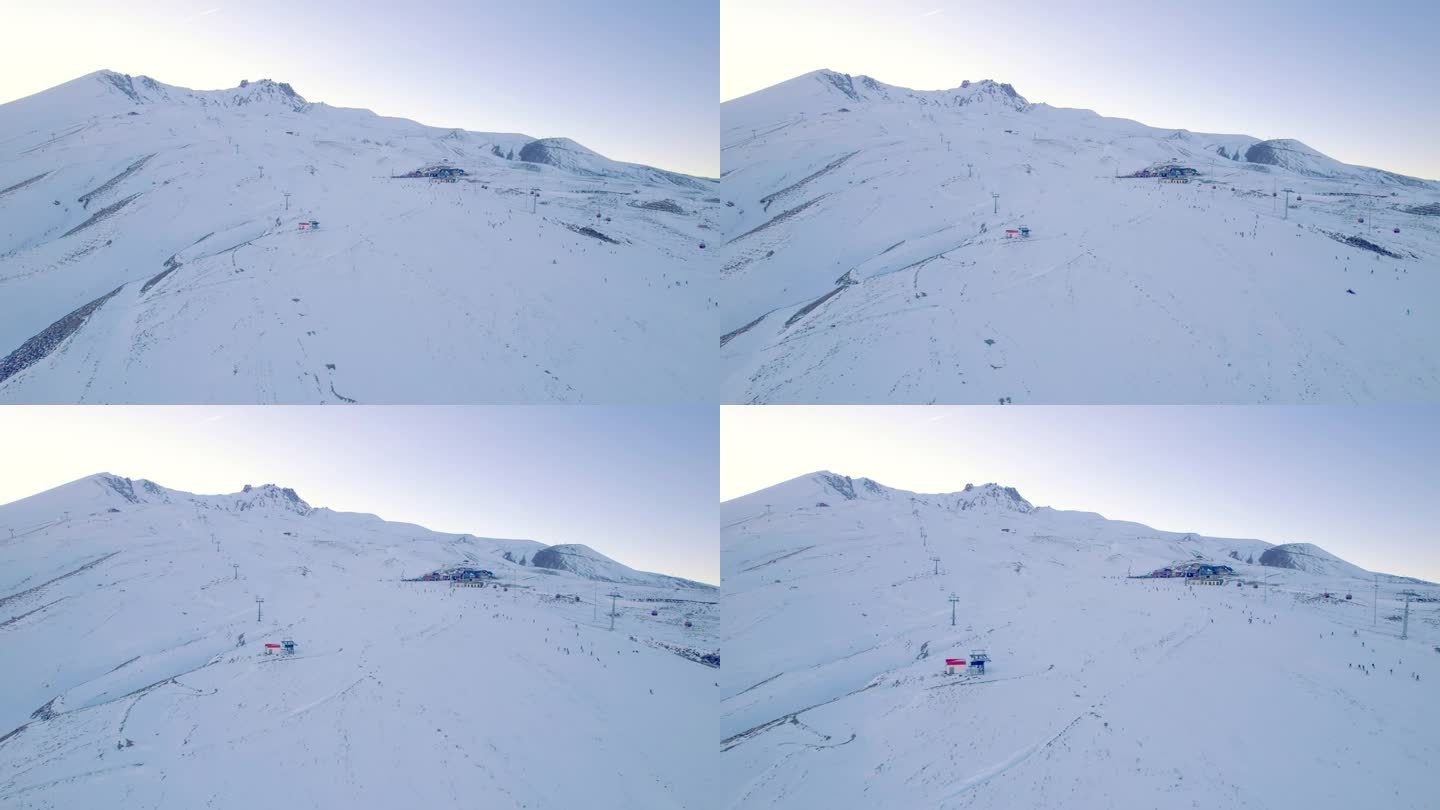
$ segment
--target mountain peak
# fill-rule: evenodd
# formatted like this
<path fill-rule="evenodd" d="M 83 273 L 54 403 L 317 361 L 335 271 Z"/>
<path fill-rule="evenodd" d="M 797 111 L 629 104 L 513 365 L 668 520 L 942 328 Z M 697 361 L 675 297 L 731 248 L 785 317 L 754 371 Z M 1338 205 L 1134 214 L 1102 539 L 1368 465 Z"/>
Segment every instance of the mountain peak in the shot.
<path fill-rule="evenodd" d="M 852 75 L 828 69 L 822 69 L 800 77 L 820 81 L 830 92 L 839 93 L 852 102 L 875 101 L 927 104 L 958 107 L 979 103 L 992 103 L 1024 112 L 1032 105 L 1009 84 L 987 79 L 976 81 L 964 80 L 958 87 L 929 91 L 916 90 L 887 84 L 865 75 Z"/>
<path fill-rule="evenodd" d="M 238 510 L 243 511 L 259 507 L 276 507 L 286 509 L 304 515 L 312 511 L 312 507 L 297 495 L 294 489 L 273 484 L 265 484 L 258 486 L 246 484 L 238 495 L 247 497 L 239 497 L 236 503 Z"/>
<path fill-rule="evenodd" d="M 828 487 L 847 500 L 855 500 L 866 494 L 881 496 L 887 496 L 891 490 L 887 487 L 869 478 L 853 478 L 826 471 L 820 471 L 811 476 L 818 481 Z"/>
<path fill-rule="evenodd" d="M 1298 570 L 1313 574 L 1363 577 L 1368 573 L 1359 567 L 1340 558 L 1311 543 L 1298 542 L 1276 545 L 1263 551 L 1258 561 L 1263 566 Z"/>
<path fill-rule="evenodd" d="M 95 482 L 131 504 L 163 504 L 193 502 L 212 508 L 216 507 L 236 511 L 246 511 L 257 508 L 278 508 L 305 515 L 313 511 L 311 506 L 297 495 L 295 489 L 269 484 L 254 486 L 247 484 L 237 493 L 214 496 L 205 496 L 168 489 L 146 479 L 132 479 L 107 473 L 98 473 L 82 480 Z"/>
<path fill-rule="evenodd" d="M 272 103 L 297 111 L 304 109 L 309 104 L 290 84 L 269 79 L 241 80 L 238 86 L 229 89 L 201 91 L 163 84 L 148 76 L 126 74 L 107 69 L 90 74 L 82 79 L 92 78 L 104 84 L 111 92 L 120 94 L 135 104 L 171 103 L 185 105 L 239 107 L 260 103 Z"/>
<path fill-rule="evenodd" d="M 637 571 L 583 544 L 557 544 L 535 551 L 530 558 L 530 565 L 537 568 L 568 572 L 583 578 L 619 584 L 639 584 L 664 587 L 693 588 L 706 589 L 712 587 L 705 584 L 670 576 Z"/>
<path fill-rule="evenodd" d="M 984 506 L 994 507 L 1008 511 L 1014 511 L 1022 513 L 1031 513 L 1035 507 L 1020 494 L 1016 488 L 992 483 L 986 483 L 981 485 L 967 484 L 962 493 L 956 493 L 958 507 L 963 510 Z"/>
<path fill-rule="evenodd" d="M 571 168 L 584 167 L 598 159 L 603 160 L 602 156 L 571 139 L 562 137 L 540 138 L 524 145 L 518 155 L 520 161 L 554 166 L 558 168 Z"/>
<path fill-rule="evenodd" d="M 103 472 L 88 476 L 86 480 L 93 481 L 110 490 L 128 502 L 137 504 L 148 501 L 147 495 L 157 499 L 164 500 L 167 494 L 165 489 L 152 481 L 145 479 L 132 479 Z"/>
<path fill-rule="evenodd" d="M 287 104 L 304 106 L 307 102 L 293 88 L 288 82 L 276 82 L 267 78 L 252 82 L 243 78 L 235 90 L 243 90 L 248 91 L 246 97 L 252 101 L 268 98 L 272 98 Z"/>
<path fill-rule="evenodd" d="M 106 69 L 89 75 L 106 84 L 115 91 L 127 97 L 136 103 L 144 103 L 156 95 L 164 95 L 164 86 L 152 78 L 142 75 L 134 76 Z"/>

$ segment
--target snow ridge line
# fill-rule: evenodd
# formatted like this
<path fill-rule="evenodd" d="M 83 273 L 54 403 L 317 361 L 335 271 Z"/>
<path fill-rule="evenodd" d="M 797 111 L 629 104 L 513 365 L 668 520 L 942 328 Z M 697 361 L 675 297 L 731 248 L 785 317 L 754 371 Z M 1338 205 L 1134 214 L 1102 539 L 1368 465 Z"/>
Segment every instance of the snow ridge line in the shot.
<path fill-rule="evenodd" d="M 84 564 L 73 570 L 26 590 L 0 599 L 0 607 L 38 592 L 59 581 L 83 572 L 104 562 L 120 553 L 119 551 L 115 551 Z"/>
<path fill-rule="evenodd" d="M 153 153 L 141 157 L 117 175 L 94 189 L 78 198 L 77 201 L 81 202 L 83 207 L 88 209 L 88 203 L 98 196 L 103 194 L 143 167 L 157 153 Z"/>
<path fill-rule="evenodd" d="M 66 238 L 90 227 L 102 221 L 125 207 L 140 195 L 140 191 L 97 211 L 90 218 L 63 234 L 60 238 Z"/>
<path fill-rule="evenodd" d="M 741 569 L 741 573 L 750 572 L 759 569 L 809 550 L 816 546 L 813 544 L 781 555 L 773 558 L 765 562 Z"/>
<path fill-rule="evenodd" d="M 68 338 L 78 331 L 98 309 L 123 288 L 123 284 L 110 292 L 73 311 L 55 322 L 28 340 L 13 352 L 0 360 L 0 383 L 41 361 L 53 352 Z"/>
<path fill-rule="evenodd" d="M 760 199 L 764 209 L 767 211 L 771 203 L 798 190 L 814 180 L 842 166 L 862 150 L 855 150 L 832 161 L 819 170 L 784 188 Z"/>
<path fill-rule="evenodd" d="M 830 193 L 826 193 L 785 211 L 764 223 L 730 240 L 726 244 L 732 244 L 791 218 L 801 213 L 808 208 L 828 197 Z"/>
<path fill-rule="evenodd" d="M 761 315 L 745 325 L 726 334 L 721 336 L 720 341 L 721 348 L 736 337 L 743 334 L 759 324 L 770 314 L 768 312 Z"/>
<path fill-rule="evenodd" d="M 50 170 L 30 178 L 4 189 L 0 189 L 0 197 L 26 187 L 42 179 L 50 174 Z"/>

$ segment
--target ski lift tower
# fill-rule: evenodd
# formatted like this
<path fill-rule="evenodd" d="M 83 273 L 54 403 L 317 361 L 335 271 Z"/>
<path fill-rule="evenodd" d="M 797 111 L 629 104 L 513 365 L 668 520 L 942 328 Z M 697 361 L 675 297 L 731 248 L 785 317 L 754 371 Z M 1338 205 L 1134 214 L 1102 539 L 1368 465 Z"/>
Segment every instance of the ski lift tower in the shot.
<path fill-rule="evenodd" d="M 263 598 L 257 595 L 255 598 L 255 601 L 257 605 L 257 624 L 261 621 Z"/>
<path fill-rule="evenodd" d="M 1408 621 L 1410 609 L 1410 600 L 1421 595 L 1411 590 L 1406 590 L 1397 594 L 1405 597 L 1405 606 L 1403 618 L 1401 638 L 1403 640 L 1408 639 Z"/>
<path fill-rule="evenodd" d="M 952 606 L 952 619 L 951 623 L 953 627 L 956 623 L 956 605 L 960 599 L 958 597 L 953 591 L 948 600 Z"/>
<path fill-rule="evenodd" d="M 998 214 L 998 200 L 1000 196 L 998 192 L 993 192 L 991 193 L 994 206 L 992 213 Z"/>
<path fill-rule="evenodd" d="M 616 600 L 622 596 L 617 590 L 613 589 L 608 595 L 612 600 L 612 609 L 610 613 L 610 625 L 609 629 L 613 631 L 614 627 L 614 621 L 616 614 Z"/>
<path fill-rule="evenodd" d="M 929 558 L 934 564 L 934 569 L 933 573 L 938 576 L 938 562 L 940 561 L 940 557 L 936 556 L 932 556 Z"/>
<path fill-rule="evenodd" d="M 537 186 L 530 189 L 530 195 L 532 198 L 532 214 L 536 212 L 536 206 L 540 190 Z"/>

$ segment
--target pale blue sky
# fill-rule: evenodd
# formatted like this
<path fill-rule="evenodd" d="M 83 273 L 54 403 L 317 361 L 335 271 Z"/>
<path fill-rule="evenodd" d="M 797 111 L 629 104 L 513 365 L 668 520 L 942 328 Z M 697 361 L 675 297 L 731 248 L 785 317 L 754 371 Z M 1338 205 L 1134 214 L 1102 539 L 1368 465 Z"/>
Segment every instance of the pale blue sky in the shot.
<path fill-rule="evenodd" d="M 1272 542 L 1312 542 L 1366 569 L 1440 580 L 1440 407 L 1202 406 L 1067 406 L 729 407 L 721 409 L 721 498 L 730 499 L 821 468 L 922 493 L 956 491 L 968 483 L 995 482 L 1015 487 L 1035 505 L 1098 512 L 1110 518 L 1137 521 L 1158 529 Z"/>
<path fill-rule="evenodd" d="M 715 0 L 549 0 L 539 3 L 450 0 L 415 0 L 399 3 L 377 0 L 231 1 L 227 0 L 5 0 L 0 5 L 0 104 L 102 69 L 146 75 L 166 83 L 197 89 L 218 89 L 261 78 L 290 82 L 307 100 L 370 110 L 435 126 L 568 137 L 611 158 L 699 175 L 718 176 L 718 8 Z"/>
<path fill-rule="evenodd" d="M 0 503 L 6 503 L 97 472 L 149 479 L 170 488 L 207 494 L 237 492 L 246 484 L 272 483 L 292 487 L 313 506 L 374 513 L 389 520 L 411 522 L 438 531 L 535 540 L 546 543 L 583 543 L 632 567 L 718 584 L 717 429 L 715 407 L 502 406 L 440 407 L 382 406 L 343 408 L 317 406 L 185 407 L 131 406 L 0 406 L 0 436 L 4 436 L 4 463 L 0 463 Z"/>
<path fill-rule="evenodd" d="M 943 89 L 983 77 L 1012 83 L 1029 101 L 1092 109 L 1104 115 L 1131 118 L 1156 127 L 1269 138 L 1295 138 L 1339 160 L 1440 180 L 1440 83 L 1440 4 L 1431 0 L 1206 0 L 1106 0 L 1100 3 L 1037 0 L 1016 4 L 954 0 L 721 0 L 721 98 L 730 99 L 823 67 L 916 89 Z"/>

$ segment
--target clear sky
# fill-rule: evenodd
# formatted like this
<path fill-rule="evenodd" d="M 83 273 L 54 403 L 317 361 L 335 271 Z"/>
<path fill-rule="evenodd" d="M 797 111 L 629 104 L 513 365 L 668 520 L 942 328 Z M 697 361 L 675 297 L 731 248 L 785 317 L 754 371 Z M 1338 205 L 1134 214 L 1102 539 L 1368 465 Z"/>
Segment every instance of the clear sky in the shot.
<path fill-rule="evenodd" d="M 718 8 L 715 0 L 548 0 L 542 3 L 447 0 L 300 0 L 136 0 L 0 0 L 0 104 L 102 69 L 148 75 L 162 82 L 201 90 L 234 87 L 243 79 L 287 81 L 309 101 L 364 108 L 434 126 L 569 137 L 609 157 L 699 175 L 718 176 Z"/>
<path fill-rule="evenodd" d="M 1137 521 L 1157 529 L 1278 542 L 1310 542 L 1369 570 L 1440 580 L 1440 407 L 1198 406 L 1099 407 L 977 406 L 762 407 L 729 406 L 721 414 L 721 497 L 727 500 L 822 468 L 918 492 L 948 492 L 988 481 L 1013 486 L 1035 505 L 1098 512 L 1109 518 Z"/>
<path fill-rule="evenodd" d="M 0 460 L 0 503 L 6 503 L 99 472 L 149 479 L 170 488 L 205 494 L 237 492 L 246 484 L 272 483 L 292 487 L 313 506 L 378 514 L 385 519 L 415 523 L 436 531 L 587 545 L 631 567 L 718 584 L 717 429 L 715 407 L 498 406 L 422 407 L 373 405 L 355 408 L 312 406 L 188 407 L 122 406 L 0 407 L 0 436 L 4 436 L 4 456 Z"/>
<path fill-rule="evenodd" d="M 1041 0 L 1015 4 L 954 0 L 721 0 L 721 97 L 728 100 L 816 69 L 828 68 L 914 89 L 944 89 L 984 77 L 1012 83 L 1029 101 L 1089 109 L 1163 128 L 1299 140 L 1339 160 L 1440 180 L 1440 4 L 1432 0 L 1206 0 L 1106 0 L 1100 3 Z"/>

